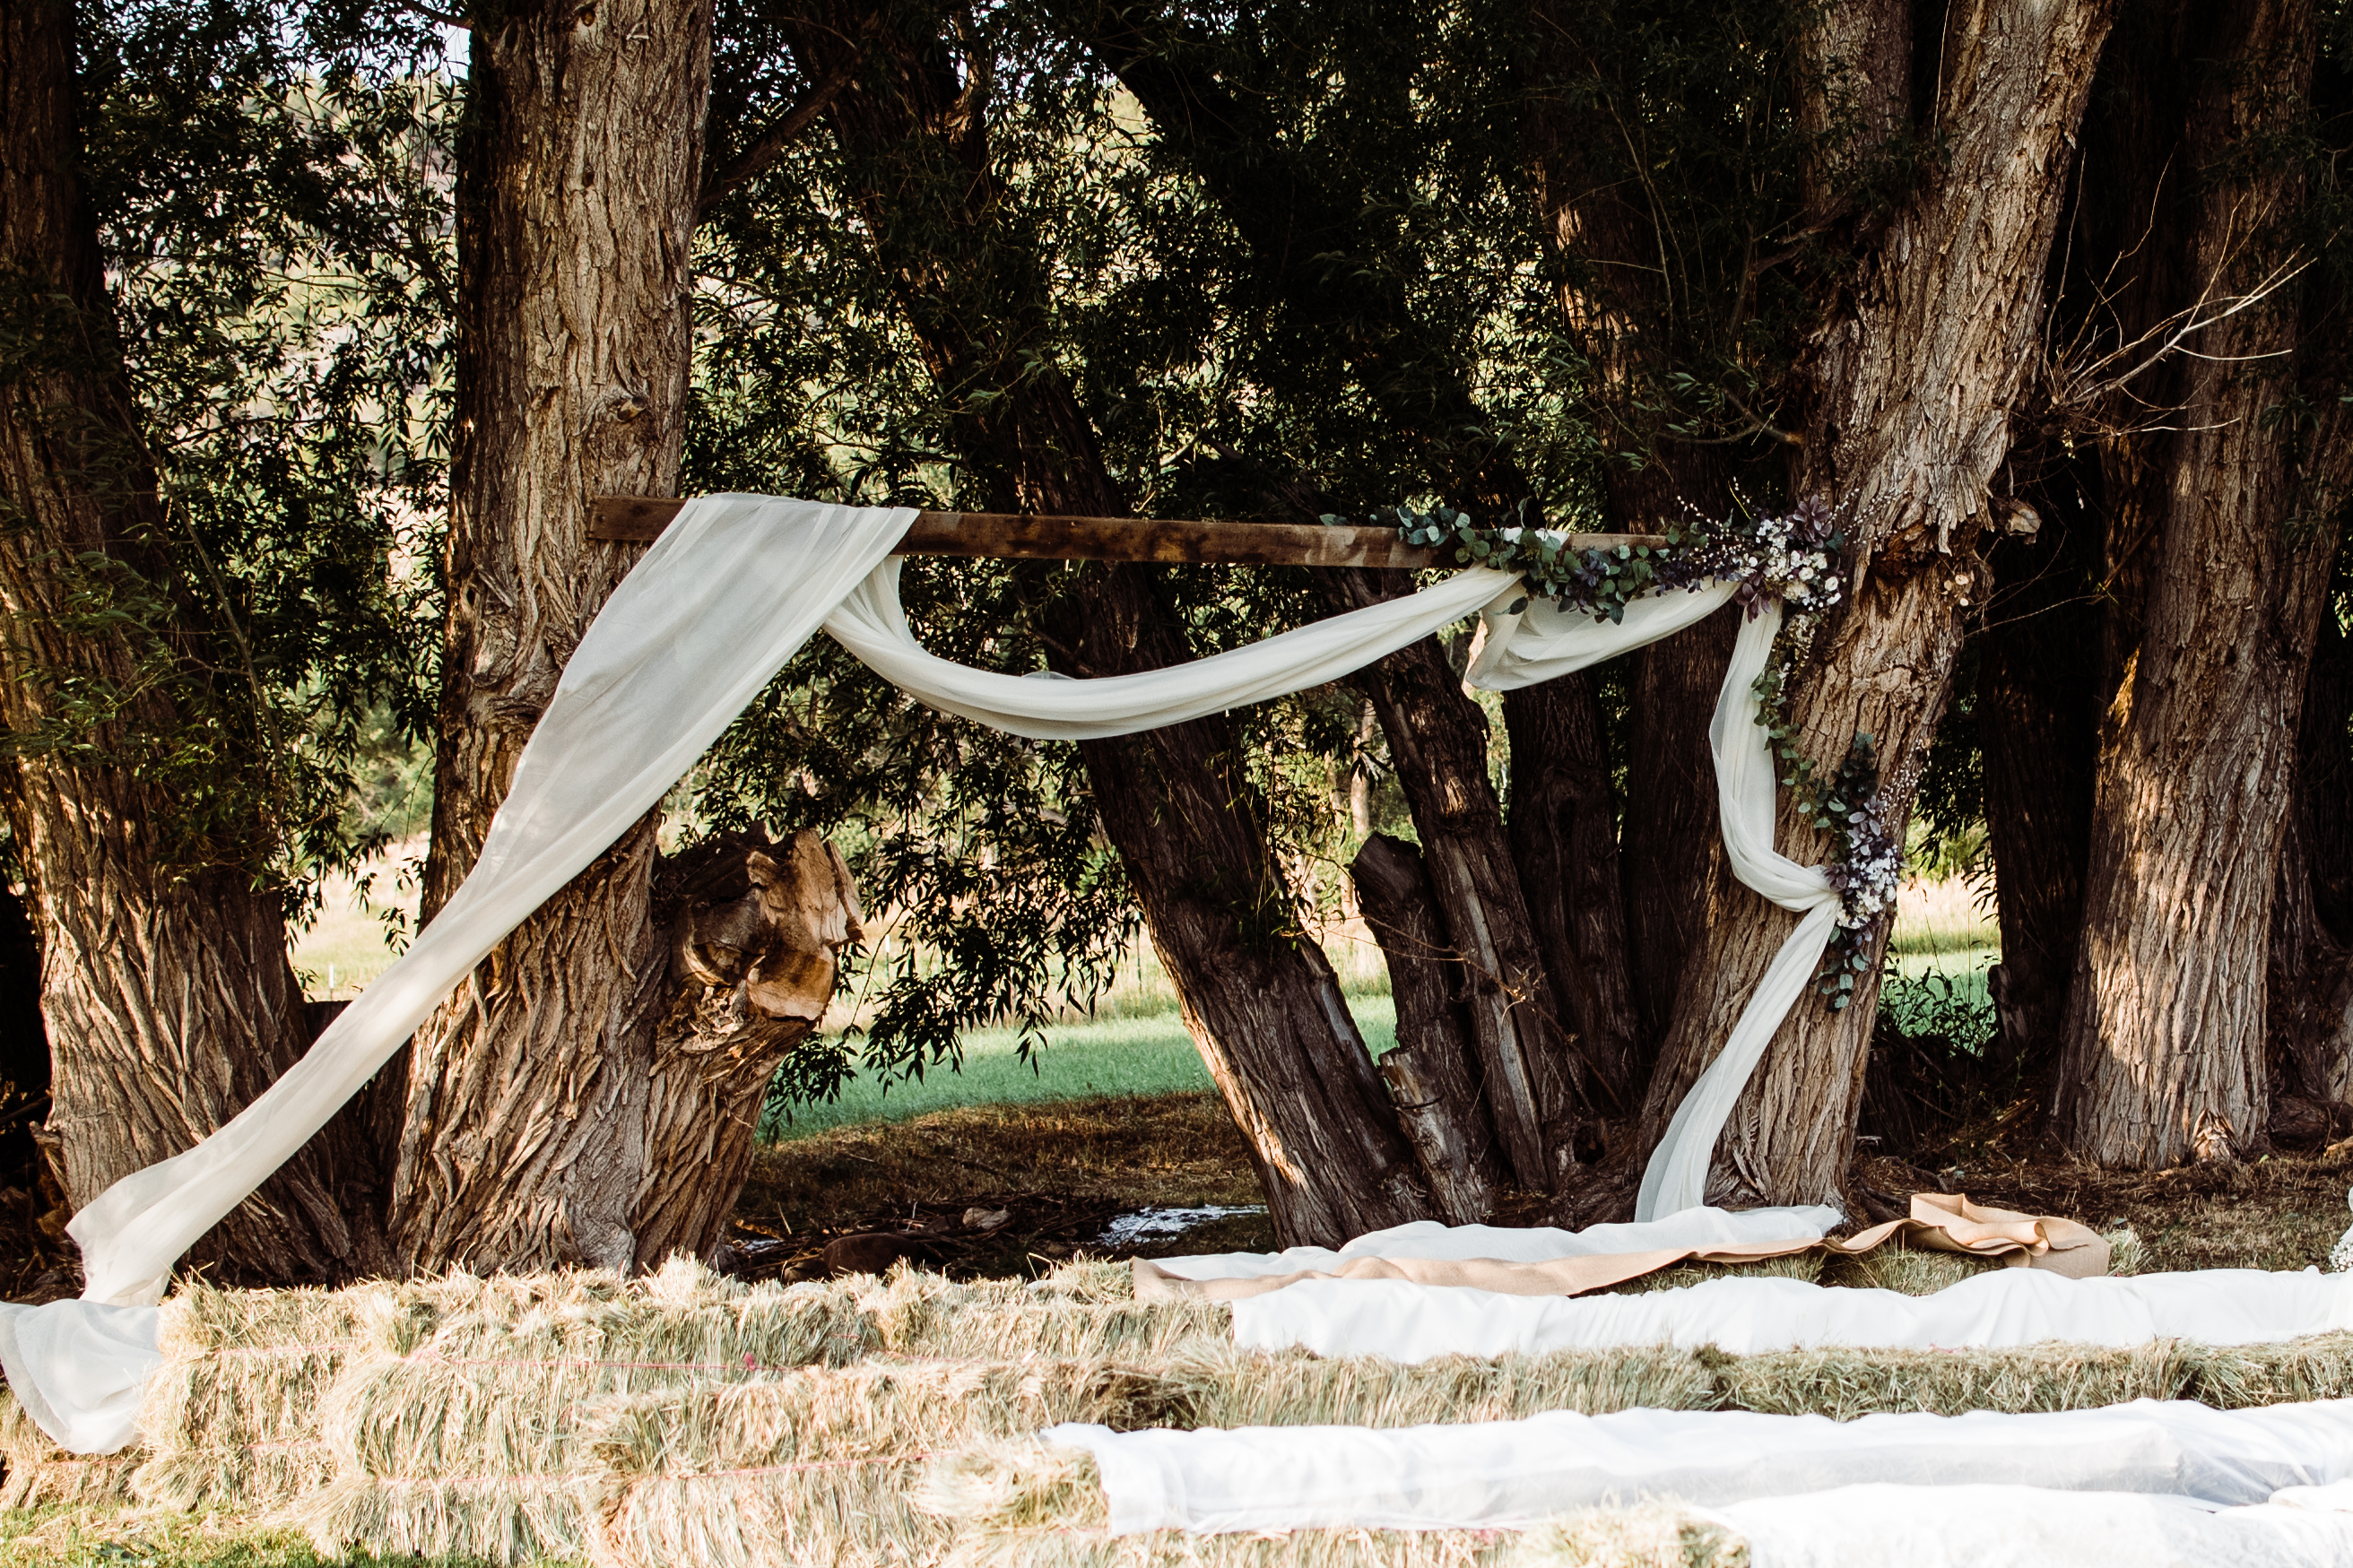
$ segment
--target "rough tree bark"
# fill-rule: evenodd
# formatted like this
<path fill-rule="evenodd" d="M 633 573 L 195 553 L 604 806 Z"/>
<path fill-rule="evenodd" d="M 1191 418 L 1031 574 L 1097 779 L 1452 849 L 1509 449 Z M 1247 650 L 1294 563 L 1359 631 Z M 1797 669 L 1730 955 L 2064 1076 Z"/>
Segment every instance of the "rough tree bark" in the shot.
<path fill-rule="evenodd" d="M 2083 930 L 2069 1001 L 2054 1116 L 2073 1151 L 2100 1165 L 2142 1167 L 2255 1155 L 2268 1148 L 2264 949 L 2246 933 L 2269 932 L 2306 670 L 2334 553 L 2334 520 L 2313 538 L 2290 540 L 2286 527 L 2319 475 L 2304 471 L 2265 416 L 2295 388 L 2296 346 L 2298 313 L 2276 301 L 2206 327 L 2193 342 L 2178 430 L 2166 440 L 2159 552 L 2139 640 L 2103 723 Z M 2295 122 L 2311 79 L 2316 33 L 2311 7 L 2298 0 L 2242 0 L 2214 12 L 2217 33 L 2184 141 L 2184 156 L 2201 173 L 2191 275 L 2225 294 L 2253 286 L 2277 225 L 2300 201 L 2300 171 L 2256 151 Z M 2331 405 L 2305 462 L 2333 466 L 2342 405 Z"/>
<path fill-rule="evenodd" d="M 1187 1026 L 1250 1148 L 1281 1240 L 1331 1244 L 1421 1215 L 1426 1206 L 1412 1153 L 1327 959 L 1300 926 L 1281 871 L 1267 852 L 1261 811 L 1233 726 L 1221 716 L 1082 745 L 1096 807 L 1136 890 L 1151 939 L 1177 989 Z M 828 105 L 826 117 L 857 171 L 857 200 L 936 382 L 958 391 L 954 438 L 997 508 L 1121 516 L 1128 508 L 1104 468 L 1092 427 L 1058 374 L 1024 363 L 1021 349 L 1042 329 L 1043 284 L 993 223 L 985 89 L 961 76 L 945 44 L 888 36 L 873 45 L 874 64 Z M 1055 668 L 1080 677 L 1126 673 L 1190 659 L 1183 626 L 1153 573 L 1119 565 L 1092 568 L 1055 620 Z M 796 30 L 792 47 L 813 80 L 836 69 L 852 27 L 815 16 Z M 977 294 L 1012 316 L 976 322 L 961 314 Z M 972 387 L 1006 395 L 969 400 Z"/>
<path fill-rule="evenodd" d="M 654 1034 L 645 1139 L 648 1156 L 640 1179 L 633 1225 L 639 1264 L 651 1265 L 675 1253 L 705 1258 L 719 1245 L 750 1165 L 768 1087 L 785 1056 L 817 1027 L 834 990 L 839 948 L 862 937 L 862 912 L 852 879 L 838 851 L 811 831 L 776 846 L 762 833 L 721 836 L 662 863 L 656 877 L 656 922 L 668 933 L 670 1004 Z"/>
<path fill-rule="evenodd" d="M 1387 835 L 1370 835 L 1352 864 L 1351 874 L 1364 917 L 1384 953 L 1396 1005 L 1396 1045 L 1377 1064 L 1420 1163 L 1440 1216 L 1454 1224 L 1482 1223 L 1490 1217 L 1503 1168 L 1495 1134 L 1481 1090 L 1480 1062 L 1462 992 L 1464 973 L 1437 918 L 1423 855 L 1411 845 Z"/>
<path fill-rule="evenodd" d="M 1454 961 L 1492 1121 L 1514 1179 L 1525 1191 L 1560 1191 L 1574 1171 L 1588 1074 L 1577 1057 L 1582 1042 L 1571 1029 L 1523 892 L 1521 855 L 1530 849 L 1507 834 L 1487 771 L 1488 723 L 1433 637 L 1389 657 L 1356 678 L 1373 703 L 1420 840 L 1422 867 Z M 1345 612 L 1378 603 L 1397 591 L 1405 574 L 1337 568 L 1316 574 L 1335 611 Z M 1546 770 L 1533 761 L 1526 771 L 1542 776 Z"/>
<path fill-rule="evenodd" d="M 1875 737 L 1890 826 L 1901 835 L 1959 645 L 1964 610 L 1979 591 L 1973 546 L 1988 519 L 1989 485 L 2008 452 L 2010 412 L 2024 382 L 2042 321 L 2042 278 L 2067 174 L 2069 147 L 2112 15 L 2110 4 L 2007 0 L 1947 11 L 1943 37 L 1920 40 L 1937 68 L 1931 105 L 1941 159 L 1865 247 L 1815 337 L 1804 376 L 1812 398 L 1794 489 L 1845 505 L 1855 549 L 1853 600 L 1799 681 L 1791 714 L 1805 752 L 1833 767 L 1859 731 Z M 1799 1002 L 1747 1086 L 1717 1146 L 1711 1201 L 1790 1203 L 1836 1194 L 1848 1167 L 1876 984 L 1868 981 L 1842 1013 Z M 1795 918 L 1719 879 L 1706 936 L 1645 1110 L 1651 1138 L 1724 1039 Z M 1881 62 L 1914 58 L 1907 3 L 1833 7 L 1811 39 L 1810 66 L 1819 80 L 1842 83 L 1862 149 L 1910 121 L 1910 72 Z M 1779 825 L 1783 853 L 1819 860 L 1822 839 L 1798 822 L 1786 797 Z M 1814 171 L 1818 209 L 1827 222 L 1841 216 L 1834 174 Z"/>
<path fill-rule="evenodd" d="M 487 13 L 474 31 L 458 203 L 461 294 L 444 678 L 425 906 L 428 919 L 470 870 L 522 749 L 573 647 L 637 552 L 586 539 L 587 499 L 596 492 L 670 494 L 676 482 L 691 349 L 688 296 L 712 23 L 707 0 L 541 1 Z M 415 1037 L 396 1095 L 400 1128 L 389 1221 L 400 1254 L 414 1266 L 631 1266 L 648 1148 L 649 1084 L 666 964 L 650 909 L 655 825 L 649 816 L 502 943 Z"/>
<path fill-rule="evenodd" d="M 254 887 L 241 864 L 174 864 L 184 803 L 132 761 L 142 733 L 167 738 L 183 721 L 172 699 L 133 673 L 141 654 L 120 631 L 78 625 L 60 563 L 90 556 L 162 583 L 164 520 L 123 368 L 93 217 L 80 194 L 71 5 L 26 0 L 0 10 L 0 265 L 16 310 L 9 381 L 0 391 L 0 493 L 13 516 L 0 534 L 0 721 L 32 743 L 13 755 L 7 801 L 41 935 L 43 1009 L 55 1063 L 47 1139 L 70 1203 L 79 1208 L 127 1173 L 186 1149 L 226 1121 L 300 1056 L 311 1038 L 275 891 Z M 382 1266 L 385 1251 L 358 1193 L 373 1184 L 369 1162 L 330 1131 L 301 1152 L 191 1252 L 228 1282 L 336 1281 Z M 80 746 L 44 749 L 37 731 L 68 713 L 68 687 L 125 692 L 124 708 Z"/>

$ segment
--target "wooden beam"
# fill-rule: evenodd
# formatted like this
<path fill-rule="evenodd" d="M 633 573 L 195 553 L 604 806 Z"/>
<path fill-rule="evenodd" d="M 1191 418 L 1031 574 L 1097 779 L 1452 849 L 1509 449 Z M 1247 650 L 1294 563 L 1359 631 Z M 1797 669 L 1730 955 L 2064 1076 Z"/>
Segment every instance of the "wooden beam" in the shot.
<path fill-rule="evenodd" d="M 1240 563 L 1416 568 L 1449 564 L 1440 551 L 1406 546 L 1392 528 L 1357 526 L 921 511 L 893 553 L 911 555 L 1209 563 Z M 602 541 L 645 542 L 658 537 L 685 503 L 680 500 L 632 496 L 595 497 L 588 536 Z M 1568 547 L 1578 549 L 1665 544 L 1663 536 L 1642 534 L 1579 534 L 1568 536 Z"/>

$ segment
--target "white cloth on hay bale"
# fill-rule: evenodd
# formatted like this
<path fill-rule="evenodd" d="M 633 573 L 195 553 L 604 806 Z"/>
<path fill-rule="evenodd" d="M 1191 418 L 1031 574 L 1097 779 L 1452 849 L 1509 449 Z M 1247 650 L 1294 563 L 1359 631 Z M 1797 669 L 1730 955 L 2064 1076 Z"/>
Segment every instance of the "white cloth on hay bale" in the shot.
<path fill-rule="evenodd" d="M 1341 1426 L 1114 1432 L 1099 1426 L 1061 1425 L 1040 1435 L 1048 1442 L 1083 1448 L 1096 1459 L 1113 1533 L 1172 1529 L 1203 1533 L 1312 1529 L 1523 1529 L 1578 1508 L 1661 1499 L 1705 1507 L 1873 1482 L 1923 1489 L 1985 1485 L 2030 1487 L 2042 1492 L 2143 1492 L 2215 1505 L 2263 1504 L 2282 1489 L 2323 1487 L 2353 1479 L 2353 1400 L 2223 1411 L 2193 1403 L 2143 1401 L 2104 1408 L 2042 1414 L 1875 1414 L 1850 1421 L 1732 1411 L 1632 1410 L 1596 1416 L 1557 1411 L 1521 1420 L 1381 1429 Z"/>

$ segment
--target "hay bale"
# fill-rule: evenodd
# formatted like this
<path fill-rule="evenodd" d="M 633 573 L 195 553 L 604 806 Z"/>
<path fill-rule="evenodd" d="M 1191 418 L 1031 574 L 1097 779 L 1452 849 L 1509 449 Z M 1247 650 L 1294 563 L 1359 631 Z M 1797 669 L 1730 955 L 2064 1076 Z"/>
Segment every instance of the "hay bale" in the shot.
<path fill-rule="evenodd" d="M 586 1455 L 610 1479 L 712 1472 L 892 1455 L 913 1455 L 1024 1434 L 1062 1422 L 1095 1423 L 1126 1430 L 1166 1424 L 1169 1412 L 1169 1386 L 1156 1374 L 1100 1360 L 1004 1363 L 968 1362 L 914 1363 L 868 1363 L 844 1369 L 814 1369 L 740 1384 L 703 1382 L 656 1393 L 611 1395 L 583 1414 Z"/>
<path fill-rule="evenodd" d="M 1825 1286 L 1887 1289 L 1912 1296 L 1929 1296 L 1978 1274 L 2005 1267 L 2003 1260 L 1922 1248 L 1913 1248 L 1892 1243 L 1866 1254 L 1829 1256 L 1820 1279 Z"/>
<path fill-rule="evenodd" d="M 1163 1415 L 1156 1379 L 1114 1363 L 1095 1360 L 1019 1363 L 940 1363 L 817 1369 L 738 1384 L 703 1384 L 659 1394 L 615 1397 L 599 1403 L 588 1447 L 607 1483 L 596 1551 L 600 1561 L 628 1568 L 671 1568 L 681 1560 L 721 1568 L 755 1568 L 782 1560 L 852 1563 L 906 1560 L 944 1547 L 951 1527 L 913 1506 L 909 1492 L 931 1450 L 1009 1437 L 1064 1420 L 1131 1427 L 1153 1424 Z"/>
<path fill-rule="evenodd" d="M 953 1568 L 1154 1568 L 1169 1563 L 1190 1568 L 1499 1568 L 1512 1561 L 1513 1541 L 1507 1533 L 1487 1531 L 1413 1531 L 1303 1530 L 1277 1534 L 1194 1536 L 1170 1531 L 1113 1537 L 1102 1532 L 1047 1529 L 1024 1531 L 989 1531 L 960 1540 L 947 1560 Z"/>
<path fill-rule="evenodd" d="M 5 1459 L 5 1479 L 0 1482 L 0 1508 L 25 1509 L 58 1504 L 83 1505 L 121 1503 L 131 1500 L 131 1478 L 147 1458 L 146 1450 L 136 1446 L 113 1455 L 93 1456 L 75 1454 L 58 1447 L 5 1389 L 0 1389 L 0 1459 Z"/>
<path fill-rule="evenodd" d="M 954 1525 L 914 1509 L 911 1499 L 924 1461 L 918 1456 L 878 1456 L 696 1474 L 648 1475 L 606 1495 L 591 1553 L 602 1568 L 771 1568 L 781 1563 L 824 1563 L 839 1568 L 936 1562 L 949 1545 Z"/>
<path fill-rule="evenodd" d="M 1108 1275 L 1096 1266 L 1088 1272 L 1071 1270 L 1038 1282 L 987 1281 L 966 1284 L 902 1268 L 884 1279 L 865 1280 L 855 1295 L 882 1347 L 903 1354 L 958 1356 L 987 1360 L 1078 1360 L 1105 1358 L 1142 1363 L 1163 1358 L 1184 1347 L 1230 1342 L 1231 1314 L 1227 1304 L 1189 1300 L 1145 1303 L 1133 1299 L 1132 1285 L 1110 1286 Z"/>
<path fill-rule="evenodd" d="M 1510 1568 L 1747 1568 L 1751 1557 L 1746 1541 L 1732 1531 L 1670 1502 L 1653 1501 L 1633 1506 L 1588 1509 L 1543 1523 L 1523 1533 L 1504 1560 Z"/>
<path fill-rule="evenodd" d="M 139 1423 L 153 1452 L 130 1479 L 131 1489 L 142 1503 L 189 1511 L 219 1509 L 267 1519 L 325 1483 L 333 1472 L 333 1459 L 321 1436 L 318 1412 L 358 1333 L 358 1302 L 372 1290 L 220 1290 L 198 1281 L 185 1285 L 160 1310 L 158 1342 L 165 1358 L 147 1384 Z"/>
<path fill-rule="evenodd" d="M 758 1380 L 786 1369 L 853 1362 L 873 1344 L 869 1320 L 849 1291 L 817 1286 L 742 1285 L 681 1258 L 638 1282 L 590 1271 L 479 1279 L 460 1275 L 385 1291 L 363 1315 L 363 1333 L 379 1348 L 353 1359 L 321 1405 L 321 1431 L 336 1462 L 336 1482 L 302 1509 L 303 1528 L 323 1547 L 478 1557 L 502 1563 L 583 1554 L 595 1541 L 596 1466 L 587 1450 L 587 1410 L 604 1396 L 667 1391 L 706 1379 Z"/>
<path fill-rule="evenodd" d="M 1377 1357 L 1323 1358 L 1305 1352 L 1260 1352 L 1222 1345 L 1189 1346 L 1151 1370 L 1167 1384 L 1166 1399 L 1177 1418 L 1166 1424 L 1207 1427 L 1301 1425 L 1345 1425 L 1393 1427 L 1435 1423 L 1509 1420 L 1562 1409 L 1597 1415 L 1640 1407 L 1685 1410 L 1712 1408 L 1720 1401 L 1716 1377 L 1697 1354 L 1666 1345 L 1601 1352 L 1578 1351 L 1485 1359 L 1452 1355 L 1409 1366 Z"/>
<path fill-rule="evenodd" d="M 1822 1415 L 1842 1421 L 1874 1413 L 1916 1411 L 1954 1415 L 1970 1411 L 2046 1412 L 2107 1406 L 2140 1398 L 2182 1398 L 2195 1370 L 2194 1357 L 2175 1341 L 2116 1349 L 2056 1343 L 2010 1349 L 1952 1352 L 1822 1348 L 1736 1357 L 1706 1351 L 1725 1407 L 1778 1415 Z"/>
<path fill-rule="evenodd" d="M 586 1555 L 591 1542 L 585 1521 L 593 1518 L 598 1486 L 594 1476 L 486 1475 L 416 1479 L 372 1477 L 345 1472 L 297 1504 L 290 1514 L 322 1553 L 339 1558 L 354 1547 L 375 1557 L 460 1558 L 478 1563 L 522 1565 L 550 1558 L 577 1559 Z"/>
<path fill-rule="evenodd" d="M 2281 1343 L 2233 1346 L 2200 1346 L 2184 1352 L 2195 1364 L 2184 1397 L 2227 1409 L 2353 1396 L 2353 1334 L 2340 1331 Z"/>
<path fill-rule="evenodd" d="M 153 1451 L 129 1479 L 130 1492 L 142 1504 L 188 1512 L 220 1510 L 243 1515 L 260 1522 L 275 1522 L 331 1481 L 338 1471 L 334 1457 L 325 1441 L 315 1440 L 250 1445 L 212 1445 Z"/>
<path fill-rule="evenodd" d="M 1688 1262 L 1620 1282 L 1600 1293 L 1636 1294 L 1679 1289 L 1728 1278 L 1746 1277 L 1794 1279 L 1812 1284 L 1821 1276 L 1824 1266 L 1823 1255 L 1814 1250 L 1746 1263 L 1728 1264 Z"/>

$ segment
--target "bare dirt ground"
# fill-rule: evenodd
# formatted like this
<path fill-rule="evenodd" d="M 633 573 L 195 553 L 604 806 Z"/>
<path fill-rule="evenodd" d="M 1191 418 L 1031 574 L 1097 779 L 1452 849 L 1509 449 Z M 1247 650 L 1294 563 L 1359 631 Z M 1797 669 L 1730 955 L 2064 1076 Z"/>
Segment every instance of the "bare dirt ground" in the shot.
<path fill-rule="evenodd" d="M 1123 1257 L 1273 1247 L 1273 1230 L 1263 1213 L 1232 1216 L 1177 1237 L 1119 1247 L 1099 1240 L 1113 1216 L 1148 1206 L 1253 1205 L 1262 1202 L 1241 1140 L 1214 1096 L 1180 1093 L 1153 1098 L 960 1109 L 892 1125 L 840 1129 L 764 1150 L 736 1213 L 741 1269 L 763 1277 L 807 1277 L 826 1272 L 826 1245 L 852 1235 L 902 1237 L 910 1256 L 960 1275 L 1031 1273 L 1077 1254 Z M 2039 1143 L 2014 1152 L 1983 1149 L 1934 1171 L 1883 1156 L 1858 1164 L 1853 1187 L 1867 1207 L 1897 1210 L 1914 1191 L 1959 1192 L 1991 1206 L 2075 1218 L 2104 1231 L 2128 1224 L 2142 1239 L 2144 1271 L 2234 1267 L 2292 1270 L 2320 1264 L 2348 1224 L 2348 1188 L 2353 1185 L 2353 1138 L 2314 1155 L 2280 1154 L 2249 1163 L 2142 1173 L 2101 1173 Z M 1552 1224 L 1547 1199 L 1512 1194 L 1497 1223 Z"/>

